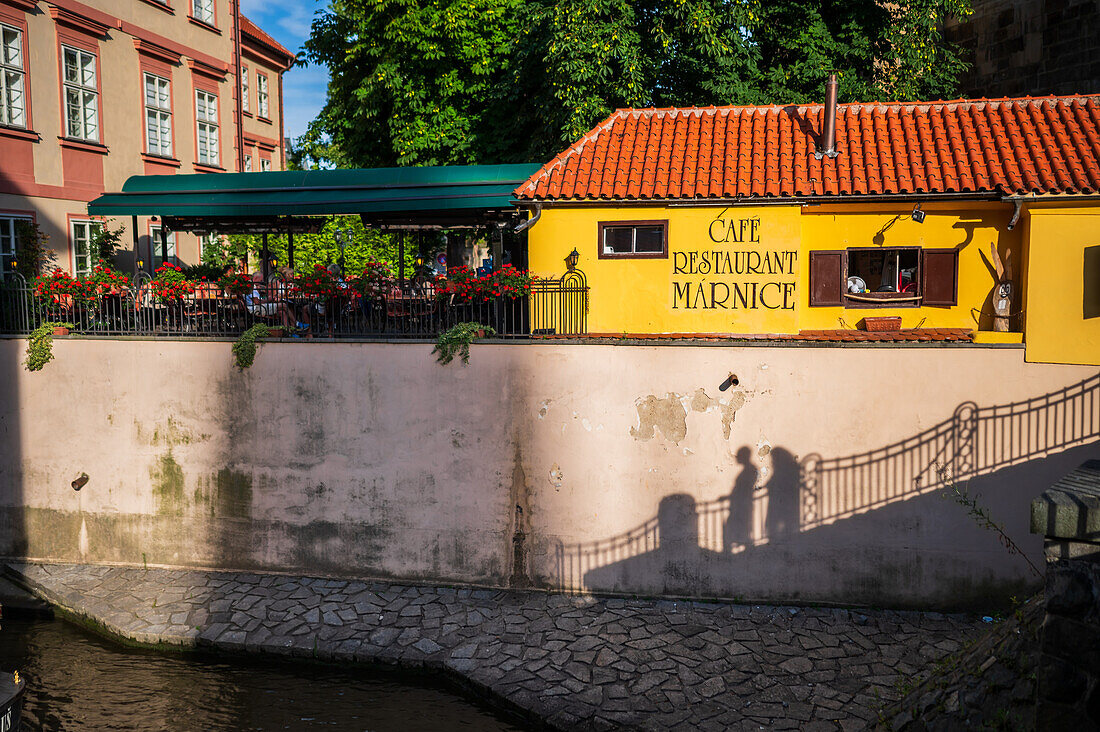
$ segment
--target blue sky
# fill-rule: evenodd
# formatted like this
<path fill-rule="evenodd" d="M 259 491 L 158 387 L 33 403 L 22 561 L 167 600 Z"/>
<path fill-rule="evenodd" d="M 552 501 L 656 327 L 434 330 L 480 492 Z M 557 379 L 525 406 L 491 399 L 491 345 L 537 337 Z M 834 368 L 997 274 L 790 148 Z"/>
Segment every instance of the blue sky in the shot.
<path fill-rule="evenodd" d="M 297 54 L 309 33 L 313 15 L 327 5 L 327 0 L 241 0 L 242 12 L 265 31 L 292 52 Z M 284 74 L 284 135 L 294 138 L 304 133 L 310 121 L 315 118 L 325 101 L 328 78 L 327 69 L 312 65 L 304 68 L 295 67 Z"/>

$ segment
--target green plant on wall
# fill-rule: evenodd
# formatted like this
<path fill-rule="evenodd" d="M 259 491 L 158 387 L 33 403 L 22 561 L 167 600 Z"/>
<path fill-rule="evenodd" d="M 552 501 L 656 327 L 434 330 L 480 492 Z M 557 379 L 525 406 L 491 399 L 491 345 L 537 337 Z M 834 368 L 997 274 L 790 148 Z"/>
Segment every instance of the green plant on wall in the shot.
<path fill-rule="evenodd" d="M 54 358 L 52 351 L 53 334 L 54 328 L 74 328 L 73 323 L 51 322 L 43 323 L 30 334 L 27 345 L 25 366 L 28 371 L 39 371 Z"/>
<path fill-rule="evenodd" d="M 463 322 L 457 324 L 439 335 L 432 353 L 436 355 L 439 363 L 445 365 L 451 362 L 457 354 L 461 356 L 463 364 L 469 364 L 470 346 L 473 341 L 480 337 L 496 335 L 496 331 L 491 327 L 475 322 Z"/>
<path fill-rule="evenodd" d="M 263 323 L 256 323 L 241 334 L 237 341 L 233 344 L 232 349 L 238 368 L 242 370 L 249 368 L 253 365 L 257 349 L 256 340 L 268 337 L 271 329 Z"/>

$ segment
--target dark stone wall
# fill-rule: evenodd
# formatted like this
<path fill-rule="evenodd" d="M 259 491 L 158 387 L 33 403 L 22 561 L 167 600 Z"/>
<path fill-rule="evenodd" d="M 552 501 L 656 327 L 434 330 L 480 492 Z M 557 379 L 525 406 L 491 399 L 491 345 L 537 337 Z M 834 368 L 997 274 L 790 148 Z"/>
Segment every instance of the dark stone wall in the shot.
<path fill-rule="evenodd" d="M 960 88 L 965 98 L 986 98 L 1100 93 L 1100 0 L 973 0 L 973 14 L 962 23 L 952 22 L 945 28 L 948 39 L 965 48 L 964 58 L 973 65 L 961 80 Z"/>
<path fill-rule="evenodd" d="M 1037 728 L 1043 730 L 1100 729 L 1100 565 L 1090 560 L 1060 560 L 1048 563 L 1046 587 L 1046 615 L 1040 631 L 1040 657 L 1038 673 Z"/>

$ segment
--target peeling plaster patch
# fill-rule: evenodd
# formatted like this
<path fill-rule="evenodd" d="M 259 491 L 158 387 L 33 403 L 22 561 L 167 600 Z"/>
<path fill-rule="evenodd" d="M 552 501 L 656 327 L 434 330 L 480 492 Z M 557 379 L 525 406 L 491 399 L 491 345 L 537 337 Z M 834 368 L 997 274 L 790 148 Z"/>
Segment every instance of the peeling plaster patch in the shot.
<path fill-rule="evenodd" d="M 563 474 L 559 466 L 556 462 L 551 468 L 549 472 L 549 481 L 555 488 L 560 490 L 563 483 Z"/>
<path fill-rule="evenodd" d="M 544 399 L 539 404 L 538 419 L 543 419 L 547 415 L 551 402 L 552 401 L 548 399 Z"/>
<path fill-rule="evenodd" d="M 771 461 L 766 459 L 771 451 L 771 445 L 762 435 L 757 444 L 757 456 L 760 461 L 760 466 L 758 470 L 758 480 L 757 485 L 764 485 L 767 481 L 771 472 Z"/>
<path fill-rule="evenodd" d="M 582 421 L 582 425 L 585 430 L 591 432 L 592 428 L 590 421 L 585 417 Z"/>
<path fill-rule="evenodd" d="M 746 404 L 746 395 L 744 391 L 733 391 L 728 398 L 713 398 L 707 395 L 703 388 L 698 388 L 692 398 L 691 405 L 694 412 L 707 412 L 716 411 L 721 413 L 724 438 L 728 440 L 731 433 L 731 425 L 736 416 L 736 411 Z"/>
<path fill-rule="evenodd" d="M 685 456 L 693 455 L 694 451 L 689 448 L 685 447 L 684 447 L 682 451 Z"/>
<path fill-rule="evenodd" d="M 578 412 L 574 411 L 572 413 L 572 417 L 574 420 L 578 419 L 579 415 Z"/>
<path fill-rule="evenodd" d="M 664 399 L 658 399 L 654 394 L 635 401 L 639 421 L 638 428 L 631 427 L 630 434 L 637 439 L 647 441 L 655 437 L 655 429 L 659 429 L 666 440 L 678 443 L 687 436 L 686 411 L 679 395 L 669 392 Z"/>

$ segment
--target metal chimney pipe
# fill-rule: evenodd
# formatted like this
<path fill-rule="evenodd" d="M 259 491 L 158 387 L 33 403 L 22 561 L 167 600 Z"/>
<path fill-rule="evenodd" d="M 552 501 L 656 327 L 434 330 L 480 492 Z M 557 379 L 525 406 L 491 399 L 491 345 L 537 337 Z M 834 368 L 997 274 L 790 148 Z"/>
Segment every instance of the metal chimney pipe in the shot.
<path fill-rule="evenodd" d="M 826 83 L 826 93 L 824 107 L 824 116 L 822 136 L 822 154 L 834 157 L 838 154 L 835 145 L 837 96 L 838 88 L 838 81 L 836 72 L 831 72 Z"/>

